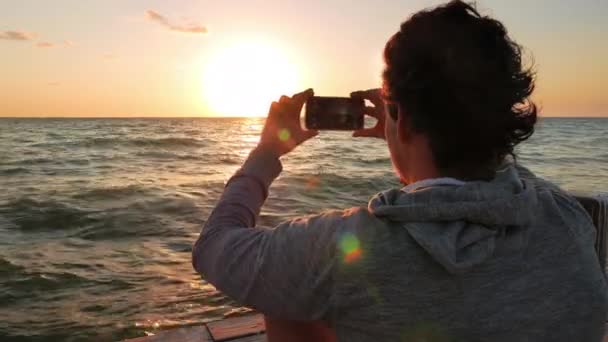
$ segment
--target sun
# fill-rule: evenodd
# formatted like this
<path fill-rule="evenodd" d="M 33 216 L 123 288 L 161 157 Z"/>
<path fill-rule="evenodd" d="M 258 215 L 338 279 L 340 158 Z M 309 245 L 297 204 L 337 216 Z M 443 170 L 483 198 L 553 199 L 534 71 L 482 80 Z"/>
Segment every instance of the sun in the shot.
<path fill-rule="evenodd" d="M 221 49 L 206 63 L 203 76 L 203 97 L 210 114 L 214 116 L 234 116 L 239 117 L 262 116 L 266 115 L 272 101 L 276 101 L 282 94 L 291 94 L 297 92 L 298 80 L 297 69 L 287 56 L 277 45 L 265 40 L 256 39 L 239 41 Z"/>

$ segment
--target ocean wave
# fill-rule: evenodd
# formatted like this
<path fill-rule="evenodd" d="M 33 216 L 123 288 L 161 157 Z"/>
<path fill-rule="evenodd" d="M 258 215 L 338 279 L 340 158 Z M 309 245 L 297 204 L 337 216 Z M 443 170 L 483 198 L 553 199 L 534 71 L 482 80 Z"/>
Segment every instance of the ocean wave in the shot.
<path fill-rule="evenodd" d="M 8 165 L 21 166 L 46 165 L 47 164 L 56 164 L 57 162 L 58 161 L 50 158 L 39 157 L 35 157 L 37 158 L 22 159 L 9 162 Z"/>
<path fill-rule="evenodd" d="M 2 277 L 2 279 L 4 279 L 10 275 L 15 274 L 24 270 L 24 268 L 20 266 L 14 264 L 10 261 L 1 257 L 0 258 L 0 274 Z"/>
<path fill-rule="evenodd" d="M 557 157 L 552 158 L 548 157 L 543 158 L 542 162 L 544 163 L 556 165 L 578 165 L 586 163 L 592 163 L 597 161 L 596 157 L 571 156 L 570 156 L 561 156 Z"/>
<path fill-rule="evenodd" d="M 61 134 L 54 132 L 47 132 L 46 135 L 48 138 L 55 139 L 63 139 L 65 136 L 62 134 Z"/>
<path fill-rule="evenodd" d="M 69 201 L 50 200 L 38 200 L 28 197 L 24 197 L 5 202 L 0 202 L 0 215 L 4 220 L 4 227 L 27 233 L 52 232 L 61 232 L 62 236 L 94 241 L 100 240 L 147 236 L 168 237 L 183 234 L 184 225 L 202 225 L 202 213 L 197 201 L 190 196 L 164 194 L 158 188 L 135 185 L 107 188 L 95 188 L 73 195 Z M 89 203 L 94 209 L 74 205 L 70 203 L 76 201 Z"/>
<path fill-rule="evenodd" d="M 125 208 L 125 210 L 139 210 L 143 213 L 148 213 L 152 212 L 160 214 L 167 214 L 171 217 L 183 219 L 186 218 L 182 215 L 188 215 L 197 214 L 199 210 L 197 202 L 192 199 L 187 197 L 175 196 L 171 197 L 165 196 L 157 196 L 159 197 L 149 199 L 144 201 L 139 201 Z"/>
<path fill-rule="evenodd" d="M 40 296 L 44 296 L 52 291 L 58 291 L 65 292 L 66 289 L 75 288 L 83 289 L 88 287 L 101 288 L 105 290 L 125 290 L 136 286 L 125 280 L 117 279 L 105 280 L 93 279 L 73 273 L 67 272 L 47 272 L 29 271 L 24 268 L 16 268 L 10 273 L 4 273 L 0 284 L 3 288 L 8 289 L 4 294 L 0 294 L 0 302 L 4 303 L 26 298 L 31 299 L 33 292 L 41 291 Z"/>
<path fill-rule="evenodd" d="M 312 177 L 317 177 L 321 181 L 333 187 L 341 189 L 348 190 L 366 184 L 371 184 L 394 185 L 396 180 L 390 168 L 386 170 L 388 171 L 381 175 L 367 174 L 358 174 L 352 170 L 348 173 L 342 174 L 331 172 L 324 173 L 320 172 L 317 174 L 297 174 L 293 176 L 300 180 L 304 179 L 308 180 Z"/>
<path fill-rule="evenodd" d="M 72 206 L 53 200 L 39 201 L 26 197 L 14 200 L 0 206 L 0 212 L 20 230 L 27 231 L 62 230 L 87 225 L 95 222 L 99 220 L 91 216 L 95 211 L 86 210 Z"/>
<path fill-rule="evenodd" d="M 381 176 L 367 175 L 341 175 L 333 173 L 321 173 L 317 174 L 295 174 L 286 176 L 274 185 L 270 194 L 271 198 L 279 199 L 287 207 L 296 207 L 305 203 L 312 210 L 319 210 L 319 203 L 329 203 L 349 206 L 353 203 L 367 202 L 371 196 L 381 191 L 391 188 L 400 186 L 396 178 L 390 173 Z"/>
<path fill-rule="evenodd" d="M 179 138 L 175 137 L 165 138 L 143 138 L 140 137 L 136 138 L 95 138 L 88 140 L 81 140 L 79 145 L 90 147 L 96 147 L 121 146 L 125 145 L 134 146 L 146 146 L 169 147 L 203 147 L 207 144 L 205 141 L 193 138 Z"/>
<path fill-rule="evenodd" d="M 189 199 L 169 199 L 165 197 L 158 197 L 153 200 L 137 201 L 121 208 L 104 212 L 98 221 L 79 228 L 73 231 L 70 236 L 81 239 L 95 241 L 137 237 L 137 238 L 152 237 L 160 237 L 167 238 L 182 235 L 183 231 L 192 225 L 202 225 L 202 214 L 194 201 Z"/>
<path fill-rule="evenodd" d="M 359 164 L 368 165 L 376 165 L 389 164 L 391 161 L 390 157 L 380 157 L 382 158 L 364 159 L 356 159 L 356 160 Z"/>
<path fill-rule="evenodd" d="M 605 146 L 608 145 L 608 137 L 604 136 L 600 136 L 592 139 L 589 141 L 590 144 L 601 145 Z"/>
<path fill-rule="evenodd" d="M 230 165 L 239 165 L 242 163 L 242 159 L 234 156 L 222 156 L 224 157 L 219 157 L 218 160 L 219 162 Z"/>
<path fill-rule="evenodd" d="M 92 241 L 113 241 L 130 238 L 165 237 L 173 236 L 171 229 L 175 228 L 176 225 L 170 224 L 156 216 L 140 214 L 135 215 L 123 214 L 108 216 L 104 220 L 94 224 L 83 227 L 74 231 L 69 237 Z"/>
<path fill-rule="evenodd" d="M 73 165 L 84 166 L 90 165 L 90 163 L 91 163 L 89 159 L 68 159 L 64 161 L 65 164 L 69 164 Z"/>
<path fill-rule="evenodd" d="M 88 279 L 69 272 L 52 273 L 50 272 L 23 272 L 5 282 L 4 285 L 28 293 L 31 291 L 42 290 L 46 291 L 59 290 L 72 287 L 78 287 L 85 284 L 92 284 L 96 283 Z"/>
<path fill-rule="evenodd" d="M 29 174 L 30 172 L 31 171 L 27 169 L 22 167 L 17 167 L 15 168 L 1 169 L 0 171 L 0 175 L 12 175 L 25 174 Z"/>
<path fill-rule="evenodd" d="M 167 151 L 144 151 L 142 152 L 138 152 L 134 155 L 141 157 L 157 159 L 168 160 L 204 160 L 204 156 L 200 155 L 188 154 L 181 154 L 173 152 Z"/>
<path fill-rule="evenodd" d="M 120 147 L 128 146 L 135 147 L 144 147 L 148 146 L 173 148 L 174 147 L 202 147 L 207 146 L 207 142 L 204 140 L 192 138 L 186 138 L 170 137 L 162 138 L 126 137 L 123 136 L 119 137 L 100 137 L 86 138 L 77 140 L 65 141 L 59 141 L 43 142 L 30 145 L 31 147 L 42 148 L 46 148 L 58 146 L 65 147 L 105 148 Z"/>
<path fill-rule="evenodd" d="M 75 199 L 82 200 L 101 201 L 111 199 L 125 199 L 126 197 L 137 196 L 151 196 L 158 188 L 148 186 L 138 185 L 127 185 L 125 186 L 120 186 L 100 187 L 89 189 L 84 189 L 71 197 Z"/>

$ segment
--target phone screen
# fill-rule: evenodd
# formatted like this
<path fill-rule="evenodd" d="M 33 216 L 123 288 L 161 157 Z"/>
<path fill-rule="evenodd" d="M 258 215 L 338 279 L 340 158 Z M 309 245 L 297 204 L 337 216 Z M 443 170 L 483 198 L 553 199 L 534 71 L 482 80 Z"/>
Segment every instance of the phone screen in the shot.
<path fill-rule="evenodd" d="M 364 124 L 364 110 L 365 104 L 363 99 L 340 97 L 318 97 L 316 96 L 309 99 L 306 105 L 305 123 L 308 129 L 325 130 L 355 130 L 362 129 Z"/>

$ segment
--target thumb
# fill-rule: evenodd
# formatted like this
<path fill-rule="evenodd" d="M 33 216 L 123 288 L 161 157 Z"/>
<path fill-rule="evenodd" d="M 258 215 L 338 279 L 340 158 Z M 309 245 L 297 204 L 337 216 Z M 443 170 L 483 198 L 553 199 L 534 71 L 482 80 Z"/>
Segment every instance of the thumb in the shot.
<path fill-rule="evenodd" d="M 303 134 L 304 140 L 307 140 L 312 138 L 318 135 L 319 131 L 317 130 L 306 130 L 302 132 L 304 133 Z"/>
<path fill-rule="evenodd" d="M 373 132 L 370 131 L 370 129 L 364 129 L 360 130 L 354 131 L 352 136 L 355 137 L 371 137 L 373 136 Z"/>

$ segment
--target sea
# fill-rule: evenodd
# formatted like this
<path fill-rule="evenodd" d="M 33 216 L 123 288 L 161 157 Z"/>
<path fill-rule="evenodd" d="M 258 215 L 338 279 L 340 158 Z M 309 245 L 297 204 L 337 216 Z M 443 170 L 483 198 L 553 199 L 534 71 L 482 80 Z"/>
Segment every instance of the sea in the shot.
<path fill-rule="evenodd" d="M 0 341 L 112 341 L 151 334 L 160 330 L 198 324 L 247 311 L 200 278 L 191 267 L 191 247 L 229 178 L 256 144 L 263 124 L 261 118 L 107 119 L 28 119 L 0 118 Z M 383 190 L 400 186 L 393 172 L 385 142 L 373 139 L 354 139 L 348 133 L 324 132 L 283 158 L 284 171 L 274 184 L 260 217 L 259 225 L 272 226 L 287 219 L 324 210 L 366 205 L 371 196 Z M 608 119 L 564 118 L 542 118 L 533 137 L 517 148 L 518 160 L 537 174 L 576 194 L 603 196 L 608 195 Z"/>

